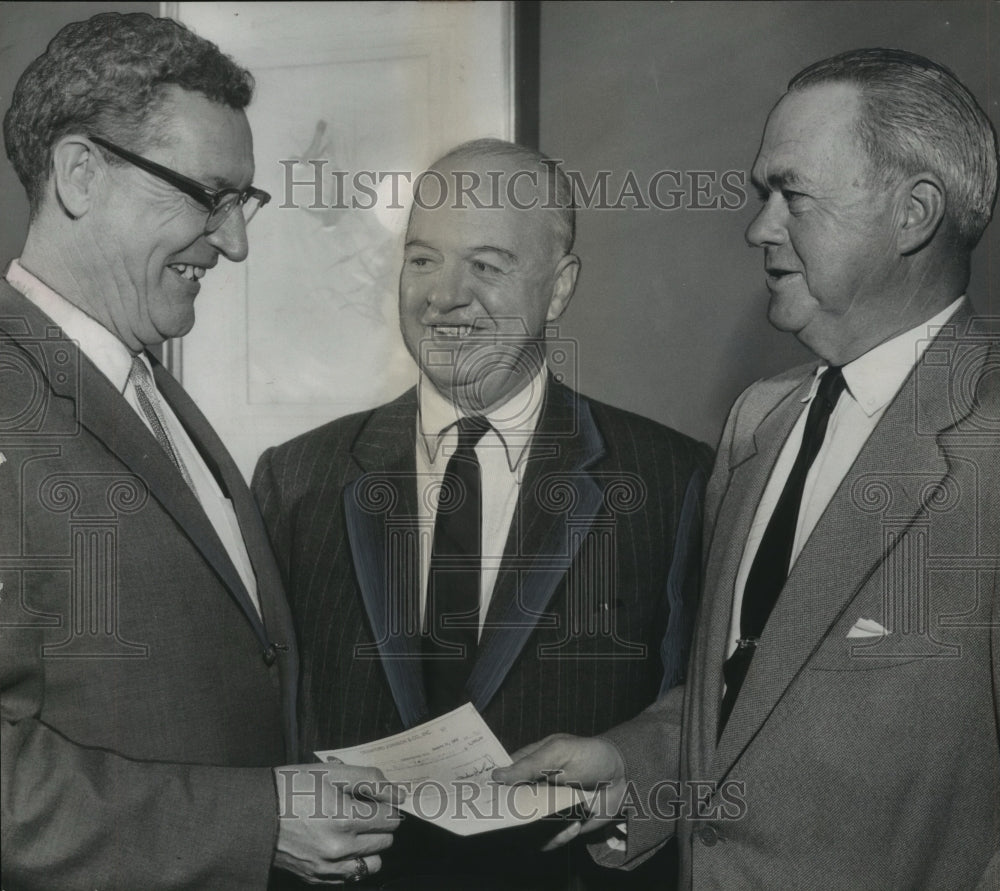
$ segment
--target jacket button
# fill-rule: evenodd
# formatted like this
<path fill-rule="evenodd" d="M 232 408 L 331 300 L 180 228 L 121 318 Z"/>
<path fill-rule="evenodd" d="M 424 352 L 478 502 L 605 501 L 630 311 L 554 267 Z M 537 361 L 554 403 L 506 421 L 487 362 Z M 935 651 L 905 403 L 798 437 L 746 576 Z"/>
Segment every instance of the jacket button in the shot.
<path fill-rule="evenodd" d="M 703 825 L 699 831 L 699 837 L 702 843 L 707 847 L 714 847 L 721 838 L 719 833 L 712 825 Z"/>
<path fill-rule="evenodd" d="M 269 667 L 273 665 L 277 658 L 277 652 L 276 647 L 272 644 L 265 649 L 262 654 L 265 664 Z"/>

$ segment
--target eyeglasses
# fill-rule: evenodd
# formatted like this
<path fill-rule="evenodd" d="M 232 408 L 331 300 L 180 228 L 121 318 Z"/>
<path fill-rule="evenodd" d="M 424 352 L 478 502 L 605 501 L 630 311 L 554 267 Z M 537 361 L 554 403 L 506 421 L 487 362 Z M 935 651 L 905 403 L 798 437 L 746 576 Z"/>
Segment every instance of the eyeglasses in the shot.
<path fill-rule="evenodd" d="M 267 192 L 250 186 L 242 191 L 234 188 L 214 190 L 192 179 L 129 151 L 99 136 L 89 135 L 91 141 L 148 173 L 157 177 L 173 186 L 196 201 L 208 210 L 208 217 L 205 224 L 205 233 L 211 233 L 219 229 L 237 206 L 242 208 L 244 224 L 248 224 L 259 209 L 270 201 L 271 197 Z"/>

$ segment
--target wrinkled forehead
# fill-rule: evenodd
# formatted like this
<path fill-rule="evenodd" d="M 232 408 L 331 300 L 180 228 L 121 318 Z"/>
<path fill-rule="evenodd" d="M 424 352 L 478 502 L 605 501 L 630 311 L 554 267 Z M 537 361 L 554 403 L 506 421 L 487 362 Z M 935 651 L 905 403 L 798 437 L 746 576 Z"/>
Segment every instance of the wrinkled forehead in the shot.
<path fill-rule="evenodd" d="M 860 151 L 855 126 L 861 106 L 861 94 L 854 85 L 843 83 L 829 83 L 809 87 L 784 94 L 768 116 L 754 167 L 754 178 L 764 181 L 774 167 L 783 168 L 789 165 L 807 165 L 818 170 L 837 159 Z"/>
<path fill-rule="evenodd" d="M 510 157 L 487 156 L 469 158 L 457 157 L 438 164 L 421 174 L 416 181 L 409 231 L 429 225 L 507 232 L 549 247 L 549 241 L 557 239 L 556 231 L 559 223 L 554 178 L 545 166 L 532 161 L 525 163 Z"/>
<path fill-rule="evenodd" d="M 245 113 L 208 99 L 201 93 L 171 86 L 167 89 L 157 117 L 151 124 L 160 137 L 159 148 L 169 165 L 213 188 L 242 188 L 250 185 L 254 172 L 253 145 L 252 134 Z"/>

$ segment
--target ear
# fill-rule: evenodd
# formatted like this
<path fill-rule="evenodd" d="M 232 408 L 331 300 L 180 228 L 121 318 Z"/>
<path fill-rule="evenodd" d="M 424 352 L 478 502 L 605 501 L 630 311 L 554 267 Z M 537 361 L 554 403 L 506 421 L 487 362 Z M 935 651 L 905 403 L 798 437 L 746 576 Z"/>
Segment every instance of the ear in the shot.
<path fill-rule="evenodd" d="M 556 268 L 555 280 L 546 316 L 546 321 L 551 322 L 555 321 L 564 313 L 572 298 L 574 291 L 580 267 L 580 259 L 574 254 L 566 254 L 560 260 Z"/>
<path fill-rule="evenodd" d="M 56 198 L 60 206 L 74 219 L 84 216 L 93 204 L 95 183 L 98 166 L 104 163 L 98 156 L 92 144 L 79 135 L 68 135 L 57 141 L 52 151 L 53 163 L 52 182 Z"/>
<path fill-rule="evenodd" d="M 934 174 L 927 171 L 908 178 L 903 184 L 901 215 L 901 222 L 897 238 L 897 245 L 901 254 L 910 254 L 919 250 L 929 243 L 943 220 L 946 208 L 946 192 L 942 181 Z"/>

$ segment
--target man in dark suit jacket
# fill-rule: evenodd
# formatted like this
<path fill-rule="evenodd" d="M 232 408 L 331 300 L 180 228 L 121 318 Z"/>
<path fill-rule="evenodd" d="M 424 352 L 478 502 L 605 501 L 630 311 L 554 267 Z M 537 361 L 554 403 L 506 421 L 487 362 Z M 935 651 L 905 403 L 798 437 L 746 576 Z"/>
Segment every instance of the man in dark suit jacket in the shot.
<path fill-rule="evenodd" d="M 554 739 L 499 776 L 510 782 L 556 765 L 578 781 L 614 780 L 619 795 L 631 791 L 626 852 L 594 846 L 604 861 L 636 865 L 677 828 L 684 887 L 993 888 L 1000 886 L 1000 357 L 995 320 L 974 317 L 966 296 L 970 254 L 989 221 L 997 192 L 997 139 L 987 116 L 955 75 L 933 62 L 900 50 L 851 50 L 797 74 L 768 120 L 752 176 L 763 204 L 746 237 L 764 250 L 771 323 L 798 336 L 821 360 L 750 386 L 731 410 L 706 498 L 706 583 L 687 682 L 638 718 L 595 740 Z"/>
<path fill-rule="evenodd" d="M 508 750 L 553 731 L 598 732 L 635 714 L 680 680 L 687 650 L 697 586 L 702 489 L 710 454 L 708 448 L 647 419 L 580 396 L 561 381 L 572 369 L 571 345 L 550 342 L 551 366 L 546 372 L 545 337 L 572 297 L 579 265 L 572 249 L 573 213 L 564 175 L 539 154 L 495 139 L 462 145 L 436 163 L 416 191 L 400 281 L 400 314 L 404 338 L 422 373 L 419 386 L 386 405 L 332 422 L 263 454 L 253 484 L 290 596 L 302 653 L 302 752 L 357 744 L 411 727 L 446 709 L 471 700 Z M 437 543 L 444 535 L 438 493 L 448 496 L 451 455 L 463 447 L 455 429 L 474 416 L 490 424 L 475 450 L 482 500 L 465 522 L 477 529 L 468 621 L 468 657 L 451 698 L 442 695 L 427 639 L 448 636 L 449 622 L 435 612 Z M 435 848 L 438 875 L 461 870 L 476 887 L 506 874 L 508 887 L 561 887 L 567 876 L 563 860 L 532 857 L 527 847 L 517 857 L 499 856 L 496 838 Z M 501 183 L 498 197 L 490 197 L 490 183 Z M 476 852 L 449 862 L 463 847 Z M 474 191 L 456 197 L 458 182 Z"/>
<path fill-rule="evenodd" d="M 253 79 L 216 48 L 171 20 L 104 14 L 64 28 L 20 79 L 4 122 L 7 151 L 30 197 L 32 216 L 24 251 L 0 283 L 0 704 L 2 712 L 2 887 L 22 889 L 265 889 L 273 865 L 303 876 L 335 879 L 375 870 L 396 819 L 385 804 L 364 803 L 371 820 L 308 818 L 325 797 L 326 810 L 354 800 L 328 783 L 369 777 L 373 772 L 274 767 L 296 760 L 297 649 L 280 577 L 252 497 L 229 454 L 197 407 L 145 348 L 191 329 L 199 280 L 221 255 L 237 263 L 247 257 L 246 222 L 266 197 L 252 187 L 252 140 L 243 109 L 250 100 Z"/>

